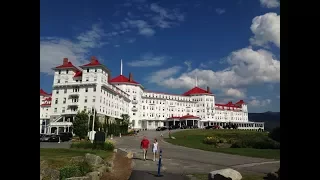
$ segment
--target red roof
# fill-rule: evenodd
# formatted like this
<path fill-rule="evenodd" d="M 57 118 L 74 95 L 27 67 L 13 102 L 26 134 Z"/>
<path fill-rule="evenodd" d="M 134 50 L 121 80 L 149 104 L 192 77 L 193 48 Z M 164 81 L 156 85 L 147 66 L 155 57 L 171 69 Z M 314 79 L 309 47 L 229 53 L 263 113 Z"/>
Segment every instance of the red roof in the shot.
<path fill-rule="evenodd" d="M 199 117 L 191 115 L 187 115 L 180 117 L 180 119 L 201 119 Z"/>
<path fill-rule="evenodd" d="M 183 94 L 185 96 L 187 96 L 195 94 L 213 94 L 210 92 L 205 90 L 198 87 L 196 87 L 192 88 L 192 89 L 188 91 Z"/>
<path fill-rule="evenodd" d="M 233 108 L 231 109 L 237 108 L 241 108 L 241 107 L 244 103 L 244 101 L 243 100 L 239 100 L 237 103 L 233 104 L 232 101 L 231 101 L 226 104 L 215 104 L 216 106 L 220 106 L 230 108 L 228 109 Z"/>
<path fill-rule="evenodd" d="M 49 94 L 42 89 L 40 89 L 40 95 L 45 96 L 51 96 L 51 94 Z"/>
<path fill-rule="evenodd" d="M 128 78 L 123 75 L 120 75 L 114 78 L 109 81 L 111 83 L 126 83 L 139 84 L 139 83 L 133 80 L 130 81 L 129 78 Z"/>
<path fill-rule="evenodd" d="M 81 77 L 82 75 L 82 71 L 77 71 L 74 76 L 75 77 Z"/>
<path fill-rule="evenodd" d="M 72 62 L 68 61 L 68 58 L 64 58 L 63 60 L 63 64 L 52 69 L 64 69 L 69 68 L 74 69 L 79 71 L 78 68 L 73 65 Z"/>
<path fill-rule="evenodd" d="M 92 55 L 90 63 L 83 65 L 83 67 L 98 66 L 103 66 L 97 59 L 94 55 L 93 57 Z"/>
<path fill-rule="evenodd" d="M 166 119 L 181 119 L 179 120 L 188 119 L 201 119 L 199 117 L 187 114 L 187 115 L 181 117 L 177 116 L 173 116 Z"/>

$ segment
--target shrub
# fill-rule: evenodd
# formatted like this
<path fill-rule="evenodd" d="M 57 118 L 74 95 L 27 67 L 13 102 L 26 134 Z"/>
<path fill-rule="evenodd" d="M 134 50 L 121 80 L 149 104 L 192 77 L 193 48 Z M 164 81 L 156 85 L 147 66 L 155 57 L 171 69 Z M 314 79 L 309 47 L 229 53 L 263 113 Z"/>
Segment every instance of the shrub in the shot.
<path fill-rule="evenodd" d="M 247 148 L 264 149 L 279 149 L 281 144 L 273 140 L 268 138 L 266 139 L 259 138 L 255 138 L 253 139 L 245 139 L 239 140 L 235 142 L 231 145 L 231 148 Z"/>
<path fill-rule="evenodd" d="M 86 149 L 92 149 L 101 150 L 112 151 L 114 148 L 114 144 L 110 142 L 106 141 L 108 142 L 100 143 L 92 143 L 88 141 L 85 141 L 81 142 L 75 142 L 71 144 L 71 148 Z"/>
<path fill-rule="evenodd" d="M 81 176 L 81 172 L 78 166 L 74 165 L 70 165 L 66 166 L 60 169 L 60 179 L 62 180 L 67 178 Z"/>
<path fill-rule="evenodd" d="M 221 139 L 217 137 L 206 137 L 205 139 L 204 137 L 203 143 L 205 144 L 217 146 L 218 144 L 219 142 L 220 144 Z"/>
<path fill-rule="evenodd" d="M 270 132 L 268 136 L 272 139 L 278 142 L 280 142 L 280 127 L 277 127 L 275 128 Z"/>
<path fill-rule="evenodd" d="M 60 178 L 61 180 L 72 177 L 77 177 L 86 175 L 87 173 L 92 171 L 92 168 L 88 163 L 84 162 L 80 162 L 82 163 L 77 163 L 65 166 L 60 169 Z"/>

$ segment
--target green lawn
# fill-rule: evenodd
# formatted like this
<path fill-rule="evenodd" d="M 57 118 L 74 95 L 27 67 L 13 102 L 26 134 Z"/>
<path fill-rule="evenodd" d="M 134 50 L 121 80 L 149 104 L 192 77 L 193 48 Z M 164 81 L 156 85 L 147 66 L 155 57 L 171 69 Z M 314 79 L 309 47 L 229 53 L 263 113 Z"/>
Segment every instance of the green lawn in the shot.
<path fill-rule="evenodd" d="M 95 154 L 105 159 L 107 159 L 111 156 L 113 152 L 112 151 L 92 150 L 71 149 L 48 149 L 40 148 L 40 161 L 44 161 L 43 160 L 47 162 L 49 166 L 55 169 L 58 169 L 64 166 L 69 162 L 72 157 L 79 156 L 83 156 L 87 153 Z"/>
<path fill-rule="evenodd" d="M 231 138 L 235 139 L 250 138 L 255 138 L 261 136 L 267 136 L 267 133 L 261 132 L 252 131 L 236 130 L 183 130 L 185 131 L 176 132 L 172 131 L 172 136 L 177 139 L 170 139 L 166 138 L 165 140 L 170 143 L 177 145 L 193 148 L 209 151 L 219 152 L 224 153 L 242 155 L 242 156 L 257 157 L 272 159 L 280 159 L 280 149 L 264 149 L 242 148 L 215 148 L 214 146 L 205 144 L 202 142 L 205 137 L 212 136 L 220 137 L 228 139 Z"/>
<path fill-rule="evenodd" d="M 263 180 L 265 176 L 266 175 L 259 174 L 261 175 L 256 174 L 242 173 L 241 172 L 242 178 L 243 176 L 242 180 Z M 199 180 L 207 180 L 208 178 L 208 174 L 191 174 Z"/>

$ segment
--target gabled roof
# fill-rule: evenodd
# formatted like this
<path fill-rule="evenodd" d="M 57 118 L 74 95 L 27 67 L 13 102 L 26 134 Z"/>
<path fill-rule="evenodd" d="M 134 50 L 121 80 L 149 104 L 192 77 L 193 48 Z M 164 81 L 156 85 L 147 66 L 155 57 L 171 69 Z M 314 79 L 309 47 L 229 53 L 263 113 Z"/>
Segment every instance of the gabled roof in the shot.
<path fill-rule="evenodd" d="M 195 87 L 188 91 L 181 95 L 187 96 L 197 94 L 212 94 L 212 93 L 205 90 L 196 86 L 197 87 Z"/>
<path fill-rule="evenodd" d="M 77 71 L 74 76 L 75 77 L 81 77 L 82 75 L 82 71 Z"/>
<path fill-rule="evenodd" d="M 129 78 L 128 78 L 123 75 L 120 75 L 110 80 L 109 83 L 126 83 L 137 84 L 141 84 L 133 80 L 130 81 Z"/>
<path fill-rule="evenodd" d="M 51 94 L 49 94 L 42 89 L 40 89 L 40 95 L 43 96 L 51 96 Z"/>
<path fill-rule="evenodd" d="M 191 115 L 187 115 L 180 117 L 180 119 L 201 119 L 199 117 Z"/>
<path fill-rule="evenodd" d="M 239 100 L 237 103 L 233 104 L 232 101 L 230 101 L 226 104 L 214 104 L 217 106 L 229 107 L 229 108 L 233 107 L 234 108 L 240 108 L 244 103 L 244 101 L 243 100 Z"/>
<path fill-rule="evenodd" d="M 90 62 L 90 63 L 80 66 L 81 68 L 96 67 L 101 67 L 107 71 L 108 72 L 109 72 L 111 71 L 107 68 L 102 64 L 101 64 L 95 56 L 92 56 Z"/>
<path fill-rule="evenodd" d="M 63 64 L 52 69 L 74 69 L 78 71 L 80 70 L 71 63 L 73 62 L 68 61 L 68 58 L 64 58 L 63 60 Z"/>

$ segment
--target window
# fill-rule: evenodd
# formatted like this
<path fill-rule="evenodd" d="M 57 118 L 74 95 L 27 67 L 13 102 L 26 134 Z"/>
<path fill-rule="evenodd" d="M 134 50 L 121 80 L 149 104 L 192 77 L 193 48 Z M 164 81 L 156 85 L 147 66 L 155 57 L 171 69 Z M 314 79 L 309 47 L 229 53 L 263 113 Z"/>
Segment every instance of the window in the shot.
<path fill-rule="evenodd" d="M 59 90 L 56 90 L 56 94 L 59 94 Z"/>
<path fill-rule="evenodd" d="M 66 102 L 66 98 L 64 98 L 63 103 L 64 105 Z"/>
<path fill-rule="evenodd" d="M 132 114 L 135 115 L 135 113 Z"/>
<path fill-rule="evenodd" d="M 95 102 L 95 98 L 97 97 L 93 96 L 92 102 Z"/>
<path fill-rule="evenodd" d="M 89 77 L 86 77 L 86 81 L 89 81 Z"/>
<path fill-rule="evenodd" d="M 69 70 L 66 70 L 66 74 L 70 73 L 69 72 Z"/>
<path fill-rule="evenodd" d="M 57 108 L 54 108 L 54 112 L 56 113 L 57 112 Z"/>
<path fill-rule="evenodd" d="M 87 96 L 85 96 L 85 98 L 84 102 L 87 103 Z"/>
<path fill-rule="evenodd" d="M 95 69 L 95 72 L 97 72 L 97 69 Z"/>
<path fill-rule="evenodd" d="M 57 83 L 60 83 L 60 79 L 59 80 L 58 78 Z"/>
<path fill-rule="evenodd" d="M 89 72 L 89 69 L 87 69 L 87 72 Z"/>
<path fill-rule="evenodd" d="M 66 94 L 67 93 L 67 89 L 64 89 L 64 93 Z"/>
<path fill-rule="evenodd" d="M 97 81 L 97 77 L 94 77 L 94 81 Z"/>
<path fill-rule="evenodd" d="M 135 124 L 135 120 L 132 120 L 132 125 L 134 128 Z"/>
<path fill-rule="evenodd" d="M 65 107 L 62 107 L 62 113 L 65 113 Z"/>
<path fill-rule="evenodd" d="M 58 104 L 58 98 L 55 99 L 55 104 Z"/>
<path fill-rule="evenodd" d="M 87 109 L 87 106 L 84 106 L 84 111 L 88 110 Z"/>
<path fill-rule="evenodd" d="M 85 92 L 88 92 L 88 88 L 85 88 Z"/>
<path fill-rule="evenodd" d="M 60 71 L 59 69 L 58 74 L 61 74 L 61 70 Z"/>
<path fill-rule="evenodd" d="M 96 87 L 94 87 L 93 90 L 93 92 L 96 92 Z"/>

